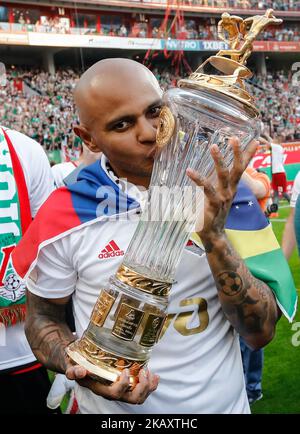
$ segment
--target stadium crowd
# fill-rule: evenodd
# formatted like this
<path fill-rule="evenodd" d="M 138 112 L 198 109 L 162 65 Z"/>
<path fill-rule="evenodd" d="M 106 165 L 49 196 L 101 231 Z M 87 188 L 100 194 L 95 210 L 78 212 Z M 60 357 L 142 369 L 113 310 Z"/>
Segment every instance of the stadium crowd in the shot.
<path fill-rule="evenodd" d="M 291 73 L 287 75 L 282 71 L 278 71 L 273 73 L 268 72 L 266 76 L 254 75 L 252 82 L 253 83 L 252 90 L 256 98 L 256 104 L 259 109 L 266 128 L 271 136 L 275 134 L 281 136 L 283 141 L 300 140 L 300 92 L 298 82 L 292 78 Z"/>
<path fill-rule="evenodd" d="M 22 132 L 38 141 L 47 150 L 59 149 L 63 146 L 71 146 L 76 145 L 77 139 L 73 132 L 72 127 L 77 120 L 72 98 L 72 90 L 75 85 L 79 75 L 71 69 L 64 70 L 57 72 L 54 76 L 42 71 L 34 70 L 27 72 L 13 69 L 8 73 L 6 86 L 0 89 L 0 97 L 1 101 L 0 112 L 0 116 L 2 124 Z"/>
<path fill-rule="evenodd" d="M 54 75 L 38 70 L 27 71 L 15 68 L 8 71 L 6 86 L 0 88 L 0 123 L 22 132 L 38 141 L 48 151 L 59 149 L 63 147 L 71 148 L 78 145 L 78 140 L 73 131 L 72 127 L 77 121 L 77 116 L 73 101 L 72 91 L 79 77 L 79 73 L 71 69 L 59 70 Z M 275 133 L 280 134 L 285 141 L 300 139 L 300 88 L 292 81 L 291 77 L 280 71 L 275 73 L 269 73 L 265 76 L 255 74 L 251 86 L 266 129 L 271 136 Z M 161 70 L 156 68 L 153 70 L 163 89 L 174 86 L 179 78 L 167 69 Z"/>
<path fill-rule="evenodd" d="M 208 20 L 186 20 L 185 24 L 177 28 L 169 29 L 164 29 L 159 25 L 160 21 L 155 25 L 151 26 L 149 22 L 136 22 L 131 26 L 123 23 L 119 24 L 103 25 L 97 29 L 97 26 L 79 27 L 70 27 L 65 20 L 61 20 L 58 18 L 44 17 L 43 21 L 38 20 L 35 24 L 31 22 L 29 18 L 25 19 L 22 14 L 17 23 L 8 25 L 0 22 L 0 31 L 14 31 L 52 33 L 65 34 L 69 33 L 84 34 L 89 34 L 120 37 L 153 38 L 163 39 L 170 36 L 173 38 L 182 39 L 218 40 L 216 27 L 215 23 Z M 280 41 L 300 41 L 300 26 L 298 22 L 286 24 L 280 27 L 274 27 L 270 26 L 266 31 L 262 32 L 258 39 L 267 41 L 271 40 Z"/>
<path fill-rule="evenodd" d="M 261 34 L 257 39 L 266 41 L 269 40 L 274 40 L 279 42 L 284 41 L 289 41 L 298 42 L 300 39 L 300 28 L 297 24 L 295 25 L 285 25 L 284 27 L 280 28 L 272 28 L 271 26 L 268 28 L 263 32 Z"/>
<path fill-rule="evenodd" d="M 222 8 L 252 9 L 261 9 L 272 8 L 276 10 L 299 10 L 300 4 L 295 0 L 183 0 L 184 4 L 192 6 L 217 7 Z M 141 2 L 146 3 L 152 2 L 153 3 L 167 3 L 167 0 L 141 0 Z"/>
<path fill-rule="evenodd" d="M 199 7 L 214 7 L 221 8 L 244 9 L 255 9 L 253 10 L 261 9 L 272 8 L 276 10 L 280 10 L 284 11 L 291 10 L 299 10 L 300 6 L 299 1 L 295 0 L 182 0 L 183 5 Z M 157 4 L 168 5 L 177 4 L 177 0 L 169 1 L 171 0 L 123 0 L 127 2 L 130 1 L 136 3 L 139 1 L 141 3 L 152 3 Z"/>

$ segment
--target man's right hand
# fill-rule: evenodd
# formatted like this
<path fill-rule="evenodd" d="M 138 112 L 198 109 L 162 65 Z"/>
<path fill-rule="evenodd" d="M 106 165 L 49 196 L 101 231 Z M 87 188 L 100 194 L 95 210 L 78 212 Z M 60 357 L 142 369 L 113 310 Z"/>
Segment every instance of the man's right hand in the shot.
<path fill-rule="evenodd" d="M 37 359 L 47 368 L 53 371 L 65 374 L 68 379 L 77 381 L 80 385 L 89 389 L 94 393 L 107 399 L 122 401 L 133 404 L 142 404 L 146 399 L 158 386 L 159 376 L 151 374 L 148 370 L 143 370 L 139 373 L 138 382 L 134 388 L 130 390 L 129 374 L 127 370 L 124 370 L 118 379 L 113 383 L 109 385 L 98 382 L 88 377 L 88 371 L 79 365 L 72 365 L 66 354 L 66 348 L 75 338 L 68 326 L 65 318 L 66 306 L 71 296 L 59 299 L 46 299 L 35 295 L 29 291 L 27 293 L 27 314 L 25 328 L 27 339 Z"/>
<path fill-rule="evenodd" d="M 77 381 L 80 386 L 90 389 L 92 392 L 109 400 L 114 400 L 123 401 L 132 404 L 143 404 L 149 395 L 157 388 L 159 381 L 159 376 L 151 373 L 149 370 L 142 369 L 139 373 L 138 382 L 134 388 L 130 391 L 129 373 L 128 369 L 123 370 L 120 376 L 114 383 L 107 385 L 101 383 L 88 377 L 88 371 L 84 368 L 78 365 L 73 365 L 68 367 L 65 374 L 68 379 Z"/>

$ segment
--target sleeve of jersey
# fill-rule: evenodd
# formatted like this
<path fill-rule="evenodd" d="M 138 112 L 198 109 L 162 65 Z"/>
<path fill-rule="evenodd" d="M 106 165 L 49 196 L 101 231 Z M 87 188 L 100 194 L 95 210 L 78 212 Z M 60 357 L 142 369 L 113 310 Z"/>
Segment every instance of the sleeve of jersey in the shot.
<path fill-rule="evenodd" d="M 297 303 L 297 294 L 292 275 L 290 269 L 274 234 L 271 225 L 262 212 L 256 199 L 250 190 L 244 184 L 239 188 L 231 208 L 226 224 L 226 233 L 232 245 L 242 258 L 253 275 L 257 278 L 265 282 L 273 291 L 278 305 L 285 316 L 291 321 L 296 313 Z"/>
<path fill-rule="evenodd" d="M 12 260 L 15 270 L 21 278 L 25 278 L 34 265 L 39 255 L 40 251 L 47 245 L 59 238 L 65 233 L 81 225 L 81 221 L 77 213 L 75 212 L 70 192 L 65 188 L 60 188 L 52 193 L 46 202 L 41 207 L 36 217 L 31 224 L 22 239 L 12 253 Z"/>
<path fill-rule="evenodd" d="M 77 275 L 76 272 L 72 266 L 66 262 L 66 256 L 63 249 L 62 240 L 59 240 L 44 247 L 41 251 L 35 266 L 30 273 L 26 281 L 28 290 L 32 293 L 40 297 L 51 299 L 67 297 L 74 292 L 77 279 Z"/>

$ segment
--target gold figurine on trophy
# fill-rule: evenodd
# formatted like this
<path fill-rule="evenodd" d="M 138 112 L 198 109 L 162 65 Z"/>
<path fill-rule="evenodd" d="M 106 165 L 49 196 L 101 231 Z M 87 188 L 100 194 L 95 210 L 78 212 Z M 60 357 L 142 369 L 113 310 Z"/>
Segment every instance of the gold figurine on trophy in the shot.
<path fill-rule="evenodd" d="M 226 12 L 222 14 L 221 19 L 218 24 L 217 30 L 219 39 L 220 39 L 229 45 L 230 49 L 235 50 L 238 46 L 244 33 L 244 21 L 241 17 L 235 16 L 230 15 L 230 14 Z M 234 55 L 230 57 L 234 60 L 238 61 L 238 57 Z"/>
<path fill-rule="evenodd" d="M 275 17 L 272 9 L 267 9 L 264 15 L 257 15 L 243 19 L 237 16 L 233 16 L 226 12 L 222 14 L 220 22 L 218 24 L 218 37 L 227 44 L 229 45 L 229 49 L 222 49 L 214 56 L 209 57 L 195 72 L 190 75 L 188 79 L 184 79 L 179 82 L 179 86 L 194 88 L 205 87 L 212 89 L 227 95 L 233 97 L 254 110 L 257 111 L 254 105 L 252 96 L 246 91 L 244 80 L 252 76 L 252 72 L 245 66 L 249 57 L 253 50 L 253 42 L 262 31 L 269 25 L 278 25 L 282 23 L 282 20 Z M 215 74 L 206 74 L 203 69 L 208 63 L 224 75 Z"/>
<path fill-rule="evenodd" d="M 278 25 L 282 23 L 282 20 L 275 17 L 272 9 L 268 9 L 264 15 L 258 15 L 251 17 L 249 17 L 243 20 L 239 17 L 235 16 L 231 16 L 227 13 L 222 14 L 222 19 L 218 25 L 218 36 L 230 45 L 230 50 L 220 50 L 215 56 L 230 56 L 231 59 L 235 60 L 239 63 L 245 65 L 253 50 L 253 42 L 256 38 L 265 28 L 271 24 L 274 25 Z M 227 42 L 222 36 L 223 34 L 222 29 L 228 32 L 229 37 Z M 241 48 L 237 48 L 237 47 L 241 40 L 242 42 Z"/>

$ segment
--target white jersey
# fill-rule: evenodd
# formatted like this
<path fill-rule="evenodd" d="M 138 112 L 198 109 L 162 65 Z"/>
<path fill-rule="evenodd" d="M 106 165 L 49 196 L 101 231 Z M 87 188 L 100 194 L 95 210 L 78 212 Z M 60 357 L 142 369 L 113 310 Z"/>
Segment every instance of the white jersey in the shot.
<path fill-rule="evenodd" d="M 282 146 L 281 145 L 272 143 L 271 145 L 272 155 L 272 172 L 273 174 L 277 173 L 281 173 L 285 172 L 284 165 L 284 151 Z"/>
<path fill-rule="evenodd" d="M 156 391 L 140 406 L 107 400 L 97 396 L 87 389 L 76 385 L 76 395 L 81 413 L 249 413 L 249 406 L 246 394 L 238 335 L 225 317 L 219 301 L 216 287 L 204 252 L 199 248 L 190 252 L 188 247 L 184 251 L 177 271 L 176 282 L 172 288 L 168 312 L 169 316 L 169 325 L 158 344 L 154 347 L 149 364 L 151 371 L 160 375 L 160 382 Z M 31 292 L 39 296 L 51 299 L 65 297 L 72 294 L 76 331 L 79 338 L 88 326 L 90 315 L 101 289 L 108 284 L 109 277 L 116 272 L 137 226 L 137 221 L 107 221 L 98 221 L 80 228 L 43 248 L 40 253 L 35 267 L 28 278 L 28 287 Z M 114 246 L 114 255 L 104 255 L 104 251 L 111 251 L 110 245 Z M 129 195 L 133 197 L 133 188 Z M 137 212 L 131 209 L 130 213 Z"/>
<path fill-rule="evenodd" d="M 298 172 L 294 181 L 293 185 L 291 198 L 290 203 L 290 207 L 295 208 L 297 199 L 299 194 L 300 194 L 300 172 Z"/>
<path fill-rule="evenodd" d="M 54 179 L 55 186 L 58 188 L 64 186 L 66 186 L 65 185 L 63 180 L 71 173 L 76 169 L 77 165 L 73 162 L 63 162 L 65 163 L 60 163 L 55 165 L 51 168 Z"/>
<path fill-rule="evenodd" d="M 26 136 L 14 130 L 5 129 L 19 158 L 23 171 L 30 201 L 31 213 L 32 217 L 36 216 L 37 211 L 53 190 L 53 178 L 51 174 L 50 166 L 46 155 L 42 148 L 38 143 Z M 30 348 L 24 333 L 24 324 L 22 323 L 7 328 L 1 327 L 0 330 L 1 337 L 0 342 L 0 370 L 5 370 L 26 364 L 36 360 Z"/>

